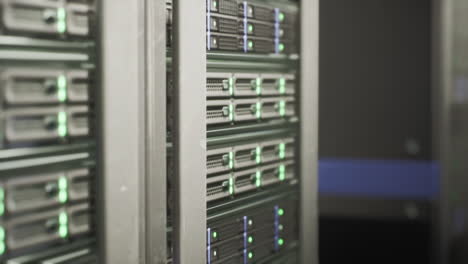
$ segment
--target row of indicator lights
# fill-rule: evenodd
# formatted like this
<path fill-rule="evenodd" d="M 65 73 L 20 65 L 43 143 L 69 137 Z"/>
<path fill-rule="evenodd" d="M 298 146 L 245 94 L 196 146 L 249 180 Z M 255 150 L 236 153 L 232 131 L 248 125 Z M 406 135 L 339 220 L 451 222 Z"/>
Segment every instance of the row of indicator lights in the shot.
<path fill-rule="evenodd" d="M 253 236 L 248 236 L 247 241 L 250 245 L 251 244 L 255 241 L 254 240 Z M 212 234 L 212 238 L 216 240 L 218 237 L 219 236 L 217 232 L 215 231 L 213 231 Z"/>
<path fill-rule="evenodd" d="M 277 16 L 278 16 L 277 19 L 281 22 L 283 22 L 285 19 L 285 15 L 283 12 L 279 12 Z M 253 33 L 255 28 L 253 24 L 249 23 L 248 22 L 247 31 L 249 33 Z M 247 43 L 248 50 L 252 50 L 254 47 L 254 43 L 252 40 L 248 40 Z M 218 6 L 218 4 L 217 0 L 213 0 L 215 1 L 212 1 L 212 9 L 217 10 Z M 279 43 L 278 48 L 279 51 L 281 52 L 285 50 L 285 46 L 283 43 Z"/>
<path fill-rule="evenodd" d="M 64 75 L 60 75 L 57 79 L 57 97 L 60 102 L 62 102 L 66 101 L 67 97 L 67 79 Z"/>
<path fill-rule="evenodd" d="M 222 111 L 223 116 L 227 116 L 230 122 L 231 121 L 235 121 L 235 112 L 234 108 L 235 108 L 233 104 L 229 104 L 228 106 L 223 108 Z M 262 114 L 263 106 L 262 102 L 259 101 L 252 105 L 251 110 L 252 114 L 258 119 L 262 119 Z M 280 100 L 275 106 L 276 109 L 281 117 L 284 117 L 286 114 L 287 104 L 285 100 Z"/>
<path fill-rule="evenodd" d="M 278 15 L 278 17 L 279 21 L 283 22 L 285 18 L 285 14 L 282 12 L 281 11 Z M 214 10 L 217 10 L 218 6 L 218 0 L 213 0 L 212 2 L 212 6 Z M 253 11 L 252 12 L 253 14 Z"/>
<path fill-rule="evenodd" d="M 0 227 L 0 255 L 3 255 L 5 253 L 6 249 L 6 241 L 5 243 L 6 237 L 6 233 L 4 227 Z"/>
<path fill-rule="evenodd" d="M 59 215 L 59 228 L 58 232 L 60 237 L 62 238 L 66 238 L 68 235 L 68 216 L 66 212 L 61 212 Z"/>
<path fill-rule="evenodd" d="M 254 242 L 254 237 L 249 235 L 248 237 L 248 229 L 253 227 L 253 221 L 250 217 L 250 219 L 246 216 L 244 216 L 244 240 L 245 238 L 244 245 L 244 263 L 247 263 L 247 259 L 253 259 L 254 255 L 253 251 L 249 250 L 251 251 L 248 250 L 248 246 Z"/>
<path fill-rule="evenodd" d="M 233 96 L 234 94 L 235 78 L 231 77 L 226 80 L 223 81 L 223 90 L 228 90 L 230 95 Z M 257 95 L 261 95 L 262 91 L 262 82 L 263 82 L 262 78 L 255 78 L 257 79 L 253 80 L 251 85 L 252 89 L 256 91 Z M 278 89 L 281 95 L 286 93 L 286 79 L 284 78 L 279 78 L 277 82 L 278 86 Z"/>
<path fill-rule="evenodd" d="M 262 186 L 262 172 L 259 170 L 257 170 L 253 179 L 253 182 L 258 189 Z M 286 177 L 286 166 L 284 165 L 279 165 L 278 170 L 278 177 L 279 181 L 285 181 Z M 228 181 L 226 185 L 228 186 L 228 191 L 230 195 L 234 195 L 235 191 L 235 181 L 234 177 L 231 176 Z"/>
<path fill-rule="evenodd" d="M 278 216 L 282 217 L 285 213 L 284 209 L 280 208 L 277 211 Z M 277 242 L 279 246 L 282 246 L 284 243 L 284 239 L 280 238 L 278 238 Z M 284 227 L 280 224 L 278 227 L 279 230 L 281 231 L 283 228 Z"/>
<path fill-rule="evenodd" d="M 68 134 L 67 119 L 67 113 L 63 111 L 62 111 L 57 114 L 57 128 L 58 134 L 60 137 L 64 137 Z"/>
<path fill-rule="evenodd" d="M 283 238 L 278 237 L 276 240 L 276 244 L 281 247 L 282 246 L 284 245 L 285 241 Z M 278 208 L 277 213 L 278 216 L 283 216 L 284 214 L 284 209 L 280 208 Z M 248 259 L 253 259 L 254 257 L 254 253 L 253 251 L 249 251 L 247 254 Z M 248 242 L 249 244 L 253 243 L 254 239 L 252 236 L 249 236 L 248 238 Z M 283 225 L 279 224 L 278 227 L 278 228 L 280 231 L 283 230 Z"/>
<path fill-rule="evenodd" d="M 67 16 L 65 8 L 58 8 L 57 13 L 57 31 L 62 34 L 65 33 L 66 29 L 67 29 L 66 16 Z"/>
<path fill-rule="evenodd" d="M 57 85 L 58 89 L 57 92 L 57 96 L 59 101 L 62 102 L 66 101 L 67 97 L 67 80 L 65 76 L 62 75 L 57 78 Z M 57 130 L 60 137 L 64 137 L 66 136 L 68 132 L 67 123 L 67 113 L 62 111 L 58 113 L 57 118 L 57 124 L 58 122 Z"/>
<path fill-rule="evenodd" d="M 63 176 L 59 178 L 58 183 L 58 190 L 59 188 L 58 195 L 58 199 L 60 203 L 63 203 L 67 202 L 68 198 L 68 190 L 67 192 L 68 186 L 68 182 L 65 176 Z"/>
<path fill-rule="evenodd" d="M 253 243 L 254 240 L 253 236 L 249 236 L 247 239 L 247 240 L 249 244 Z M 251 250 L 248 254 L 248 258 L 250 259 L 254 258 L 252 257 L 254 256 L 252 251 Z M 218 254 L 218 253 L 216 249 L 214 250 L 213 251 L 213 255 L 215 258 Z M 211 233 L 214 235 L 212 235 L 216 240 L 217 234 L 216 232 L 215 232 Z"/>
<path fill-rule="evenodd" d="M 234 157 L 235 155 L 233 151 L 229 152 L 223 156 L 223 160 L 224 164 L 228 166 L 229 169 L 234 169 L 235 165 L 235 159 Z M 261 146 L 257 146 L 254 151 L 253 154 L 253 159 L 255 160 L 256 164 L 261 164 L 262 160 L 262 148 Z M 286 143 L 279 143 L 277 149 L 278 147 L 278 158 L 281 159 L 285 159 L 286 157 Z"/>
<path fill-rule="evenodd" d="M 244 254 L 247 254 L 247 258 L 249 259 L 253 259 L 254 255 L 254 252 L 252 251 L 247 251 L 247 249 L 245 249 Z M 252 244 L 254 241 L 254 237 L 250 235 L 248 237 L 247 235 L 246 241 L 248 244 Z M 211 231 L 211 237 L 215 240 L 217 240 L 219 236 L 217 231 L 213 231 L 212 233 Z M 285 245 L 283 244 L 285 243 L 284 239 L 280 238 L 278 238 L 276 242 L 279 246 Z M 284 210 L 280 208 L 277 211 L 278 216 L 280 216 L 284 215 Z M 248 226 L 252 226 L 253 224 L 253 220 L 249 219 L 248 222 Z M 215 256 L 216 257 L 218 253 L 215 249 L 213 252 L 213 256 Z M 283 226 L 281 225 L 279 225 L 279 230 L 283 230 Z M 244 233 L 246 234 L 246 229 Z"/>

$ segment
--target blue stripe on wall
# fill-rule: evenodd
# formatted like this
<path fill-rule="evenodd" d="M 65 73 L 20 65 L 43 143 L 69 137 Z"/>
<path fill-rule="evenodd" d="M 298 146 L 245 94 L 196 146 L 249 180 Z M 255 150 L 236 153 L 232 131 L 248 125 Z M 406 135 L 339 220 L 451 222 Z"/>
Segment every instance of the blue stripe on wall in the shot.
<path fill-rule="evenodd" d="M 321 159 L 319 162 L 319 190 L 320 194 L 334 195 L 346 195 L 367 197 L 395 198 L 400 199 L 436 199 L 439 191 L 439 167 L 436 162 L 426 161 L 375 160 L 332 159 Z"/>

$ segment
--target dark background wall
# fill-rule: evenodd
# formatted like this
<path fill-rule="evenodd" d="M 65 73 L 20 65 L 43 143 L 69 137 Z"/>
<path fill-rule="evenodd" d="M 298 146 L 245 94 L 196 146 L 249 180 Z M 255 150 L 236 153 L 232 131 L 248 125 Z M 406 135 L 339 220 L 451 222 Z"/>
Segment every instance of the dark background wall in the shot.
<path fill-rule="evenodd" d="M 431 105 L 430 101 L 431 5 L 430 0 L 322 0 L 320 10 L 320 157 L 325 158 L 405 160 L 431 160 Z M 430 253 L 430 223 L 428 219 L 414 221 L 406 220 L 394 220 L 368 217 L 360 218 L 355 216 L 331 217 L 322 215 L 320 222 L 320 264 L 332 264 L 344 261 L 360 263 L 429 263 Z"/>
<path fill-rule="evenodd" d="M 325 0 L 320 2 L 320 155 L 324 157 L 344 157 L 380 159 L 431 159 L 431 147 L 430 76 L 430 0 Z"/>

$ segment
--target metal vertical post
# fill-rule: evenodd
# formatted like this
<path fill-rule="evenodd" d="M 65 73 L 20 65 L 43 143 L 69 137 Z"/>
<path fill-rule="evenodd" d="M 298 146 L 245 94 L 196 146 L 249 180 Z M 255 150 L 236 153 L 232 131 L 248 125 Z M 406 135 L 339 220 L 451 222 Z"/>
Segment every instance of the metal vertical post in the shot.
<path fill-rule="evenodd" d="M 145 60 L 145 74 L 144 78 L 146 82 L 145 99 L 146 97 L 146 118 L 145 122 L 146 126 L 145 144 L 146 148 L 146 175 L 145 190 L 142 194 L 146 204 L 145 212 L 146 216 L 145 222 L 146 246 L 146 264 L 167 263 L 167 257 L 167 177 L 166 142 L 167 138 L 166 113 L 167 104 L 166 89 L 166 2 L 164 1 L 145 0 L 145 45 L 143 57 Z"/>
<path fill-rule="evenodd" d="M 101 254 L 99 263 L 125 264 L 132 263 L 144 263 L 145 249 L 145 211 L 144 202 L 141 198 L 144 192 L 145 176 L 145 153 L 144 144 L 145 126 L 144 89 L 145 81 L 142 77 L 144 70 L 144 34 L 140 34 L 144 28 L 144 1 L 112 0 L 101 0 L 100 5 L 100 30 L 99 34 L 100 74 L 101 90 L 98 104 L 100 115 L 98 142 L 100 154 L 99 167 L 100 184 L 98 204 L 100 219 L 98 228 Z"/>
<path fill-rule="evenodd" d="M 301 248 L 300 263 L 307 264 L 318 263 L 318 196 L 317 194 L 318 184 L 318 92 L 319 38 L 319 0 L 302 0 L 300 6 L 301 21 L 300 38 L 300 54 L 301 58 L 300 63 L 300 116 L 301 120 L 300 125 L 300 171 L 301 181 L 300 230 L 300 238 Z"/>
<path fill-rule="evenodd" d="M 431 94 L 432 92 L 432 110 L 433 114 L 432 131 L 432 144 L 433 158 L 439 162 L 440 166 L 440 195 L 435 212 L 435 222 L 437 225 L 432 235 L 434 242 L 431 246 L 435 249 L 435 254 L 433 263 L 438 263 L 443 264 L 448 262 L 449 254 L 450 234 L 450 204 L 447 198 L 449 188 L 448 165 L 450 160 L 449 156 L 450 132 L 450 87 L 452 86 L 451 73 L 451 69 L 452 35 L 451 30 L 453 26 L 452 23 L 451 0 L 432 0 L 432 57 L 431 61 L 432 81 Z"/>
<path fill-rule="evenodd" d="M 435 26 L 436 32 L 434 42 L 434 75 L 433 99 L 438 100 L 434 104 L 436 114 L 434 120 L 436 135 L 434 141 L 441 166 L 439 213 L 439 236 L 437 240 L 439 248 L 438 263 L 468 263 L 468 228 L 466 224 L 466 217 L 468 210 L 468 197 L 466 193 L 468 164 L 465 162 L 467 154 L 468 138 L 468 36 L 466 28 L 468 21 L 468 2 L 464 0 L 436 0 L 435 5 Z"/>
<path fill-rule="evenodd" d="M 206 264 L 206 129 L 206 5 L 205 0 L 178 0 L 174 3 L 174 29 L 173 33 L 174 47 L 173 67 L 175 88 L 174 95 L 175 106 L 174 125 L 175 195 L 173 224 L 174 230 L 174 263 L 179 264 Z"/>

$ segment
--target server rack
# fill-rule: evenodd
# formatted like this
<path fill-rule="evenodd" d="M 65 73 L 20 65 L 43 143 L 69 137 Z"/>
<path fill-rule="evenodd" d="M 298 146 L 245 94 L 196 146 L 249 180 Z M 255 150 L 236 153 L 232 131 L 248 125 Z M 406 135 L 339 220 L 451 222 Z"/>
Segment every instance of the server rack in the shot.
<path fill-rule="evenodd" d="M 433 39 L 434 46 L 433 51 L 434 58 L 433 79 L 433 91 L 437 96 L 433 103 L 435 111 L 434 120 L 434 129 L 436 133 L 433 140 L 434 147 L 441 165 L 440 193 L 437 205 L 437 214 L 435 214 L 435 222 L 439 225 L 435 228 L 434 243 L 434 248 L 438 248 L 436 262 L 441 263 L 463 263 L 467 261 L 468 257 L 466 253 L 467 243 L 466 214 L 467 210 L 467 197 L 464 188 L 467 184 L 466 177 L 467 166 L 463 161 L 466 154 L 467 139 L 466 135 L 467 127 L 467 96 L 466 98 L 468 69 L 466 61 L 468 55 L 466 47 L 468 40 L 463 25 L 467 23 L 468 2 L 454 0 L 452 1 L 434 1 L 433 25 L 435 33 Z"/>
<path fill-rule="evenodd" d="M 281 263 L 283 255 L 304 263 L 316 262 L 315 220 L 316 216 L 316 174 L 316 129 L 317 116 L 314 110 L 317 105 L 317 60 L 318 1 L 224 1 L 210 0 L 205 3 L 190 1 L 174 1 L 168 4 L 168 13 L 174 16 L 167 19 L 172 36 L 168 42 L 172 64 L 173 88 L 168 88 L 169 102 L 176 106 L 168 111 L 174 122 L 169 125 L 173 148 L 174 175 L 169 180 L 174 201 L 169 207 L 173 235 L 169 238 L 172 245 L 171 260 L 177 263 L 271 263 L 270 255 Z M 286 210 L 299 216 L 301 220 L 287 220 L 283 215 Z M 265 210 L 263 219 L 254 212 L 261 208 Z M 282 199 L 294 201 L 289 205 L 281 205 Z M 257 228 L 255 223 L 260 223 L 265 229 Z"/>
<path fill-rule="evenodd" d="M 10 228 L 29 219 L 10 223 L 10 216 L 28 214 L 37 218 L 58 218 L 47 224 L 58 230 L 53 245 L 38 240 L 39 247 L 7 241 L 5 254 L 0 260 L 14 263 L 207 263 L 207 222 L 214 227 L 228 217 L 250 216 L 278 231 L 286 230 L 283 237 L 272 236 L 267 229 L 254 229 L 255 242 L 246 242 L 258 244 L 258 254 L 264 263 L 316 262 L 316 145 L 318 1 L 253 1 L 258 11 L 273 4 L 276 9 L 263 13 L 273 21 L 253 21 L 240 31 L 247 32 L 251 26 L 258 29 L 258 36 L 249 36 L 241 47 L 253 52 L 260 48 L 264 54 L 253 54 L 225 57 L 227 53 L 207 56 L 207 1 L 174 0 L 173 7 L 164 1 L 84 0 L 5 0 L 0 2 L 3 14 L 0 41 L 0 62 L 14 62 L 15 68 L 4 72 L 6 77 L 25 74 L 15 66 L 52 66 L 47 75 L 56 75 L 57 90 L 50 88 L 54 81 L 44 80 L 48 96 L 56 94 L 58 102 L 36 97 L 33 102 L 10 96 L 12 102 L 0 105 L 13 108 L 1 112 L 1 129 L 8 128 L 13 117 L 29 114 L 46 115 L 58 112 L 54 118 L 47 118 L 47 129 L 52 131 L 52 145 L 14 145 L 32 135 L 5 133 L 9 139 L 2 142 L 0 159 L 3 178 L 13 180 L 2 185 L 5 216 L 0 222 L 6 229 L 3 238 L 10 239 Z M 269 132 L 270 128 L 282 136 L 269 139 L 259 136 L 244 141 L 242 147 L 232 145 L 229 153 L 251 151 L 266 162 L 254 172 L 269 176 L 260 183 L 266 190 L 253 195 L 252 183 L 241 186 L 244 170 L 237 172 L 239 180 L 233 188 L 244 201 L 244 208 L 239 207 L 241 199 L 219 211 L 212 202 L 207 208 L 206 153 L 213 150 L 209 137 L 221 139 L 217 131 L 209 131 L 205 122 L 207 109 L 206 77 L 215 68 L 240 78 L 238 88 L 243 87 L 241 80 L 265 80 L 265 98 L 252 94 L 249 89 L 239 90 L 239 116 L 244 112 L 241 107 L 265 106 L 264 118 L 270 120 L 296 117 L 294 133 L 282 124 L 255 124 L 258 131 Z M 42 180 L 55 183 L 43 187 L 58 197 L 38 205 L 19 203 L 10 208 L 8 202 L 16 187 L 31 184 L 16 175 L 23 171 L 26 179 L 39 168 L 45 172 L 61 170 L 65 176 L 53 174 L 34 177 L 41 185 Z M 10 24 L 9 7 L 23 9 L 38 4 L 44 24 L 30 32 L 14 26 L 33 26 L 29 22 Z M 297 28 L 285 31 L 285 37 L 293 32 L 299 39 L 280 43 L 273 17 L 279 18 L 279 8 L 290 6 L 297 14 Z M 289 244 L 289 240 L 296 241 L 294 248 L 268 258 L 273 247 Z M 87 77 L 94 90 L 88 94 L 92 101 L 77 92 Z M 241 64 L 249 61 L 251 66 L 270 68 L 248 75 Z M 80 85 L 63 93 L 63 76 Z M 22 105 L 33 106 L 38 102 L 52 107 L 36 107 L 22 111 Z M 269 212 L 272 219 L 256 215 L 260 208 Z M 294 189 L 286 185 L 268 189 L 284 181 L 294 183 Z M 245 122 L 257 121 L 258 107 L 253 117 L 246 117 Z M 52 208 L 44 213 L 31 210 L 37 207 Z M 245 166 L 250 170 L 258 164 L 247 160 Z M 266 55 L 283 52 L 300 56 Z M 228 111 L 235 98 L 228 96 Z M 278 222 L 286 210 L 292 214 Z M 83 134 L 92 131 L 92 137 L 84 139 Z M 265 148 L 265 156 L 260 156 L 257 150 Z M 93 172 L 94 180 L 89 182 L 88 172 Z M 227 97 L 220 96 L 220 103 L 225 104 Z M 37 70 L 29 73 L 36 80 Z M 172 30 L 168 30 L 166 22 L 171 22 Z M 249 258 L 249 251 L 239 261 Z M 289 66 L 295 69 L 294 74 L 289 73 Z M 68 139 L 70 134 L 80 139 Z M 166 50 L 167 42 L 174 45 Z M 232 68 L 239 57 L 238 67 Z M 175 18 L 166 19 L 171 12 Z M 82 121 L 90 114 L 90 121 Z M 242 132 L 237 126 L 233 132 Z M 250 3 L 238 2 L 249 7 Z M 241 192 L 249 193 L 248 199 Z M 258 243 L 264 240 L 268 246 Z"/>
<path fill-rule="evenodd" d="M 95 262 L 96 228 L 93 221 L 96 211 L 95 182 L 99 180 L 96 159 L 96 109 L 100 106 L 96 96 L 99 88 L 96 78 L 97 71 L 94 27 L 97 9 L 95 1 L 20 1 L 6 0 L 0 2 L 1 21 L 0 26 L 1 101 L 0 106 L 0 160 L 1 180 L 0 231 L 1 235 L 0 250 L 0 263 L 65 263 L 73 261 Z"/>

